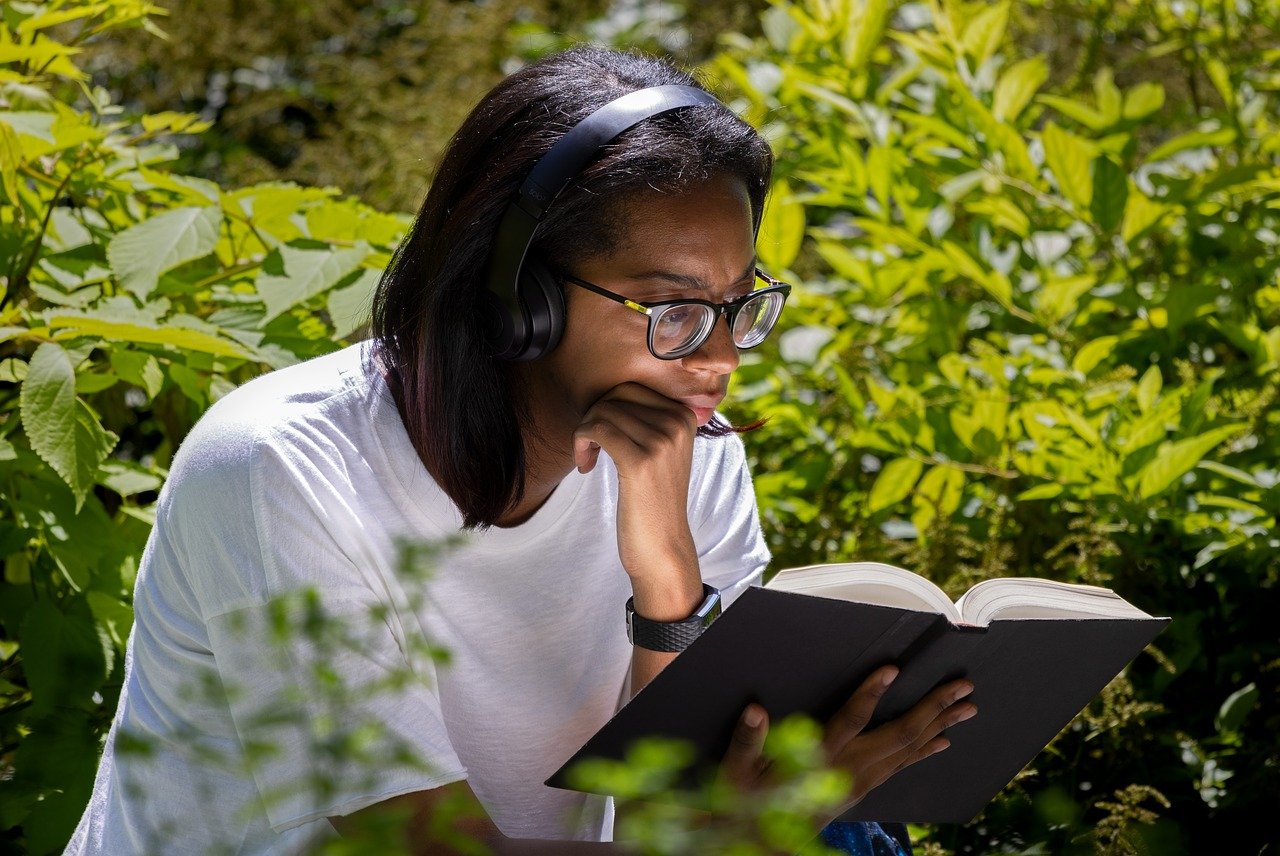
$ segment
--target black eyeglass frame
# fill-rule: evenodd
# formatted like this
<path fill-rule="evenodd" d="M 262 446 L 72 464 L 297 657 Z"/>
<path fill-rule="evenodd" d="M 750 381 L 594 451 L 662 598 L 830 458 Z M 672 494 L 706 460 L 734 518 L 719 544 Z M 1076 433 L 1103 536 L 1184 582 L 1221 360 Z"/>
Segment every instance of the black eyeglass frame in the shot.
<path fill-rule="evenodd" d="M 756 278 L 768 283 L 768 287 L 753 290 L 739 298 L 723 304 L 695 298 L 663 301 L 635 301 L 590 282 L 561 271 L 555 272 L 563 279 L 648 316 L 647 347 L 655 358 L 665 360 L 679 359 L 697 351 L 710 337 L 721 316 L 726 316 L 731 336 L 738 315 L 747 303 L 766 294 L 779 293 L 783 295 L 783 301 L 773 322 L 760 341 L 748 346 L 735 345 L 740 350 L 749 350 L 763 343 L 776 324 L 791 290 L 791 285 L 776 279 L 756 268 L 754 272 Z M 654 347 L 655 324 L 661 310 L 678 305 L 701 305 L 711 308 L 716 314 L 713 320 L 693 342 L 675 353 L 665 356 L 659 354 Z"/>

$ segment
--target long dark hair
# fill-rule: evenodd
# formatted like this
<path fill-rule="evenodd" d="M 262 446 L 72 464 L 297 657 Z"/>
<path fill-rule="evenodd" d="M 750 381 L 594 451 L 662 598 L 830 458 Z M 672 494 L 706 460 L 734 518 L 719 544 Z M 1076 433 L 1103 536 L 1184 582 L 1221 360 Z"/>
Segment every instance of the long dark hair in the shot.
<path fill-rule="evenodd" d="M 502 213 L 537 160 L 568 130 L 606 102 L 637 89 L 666 84 L 700 85 L 693 77 L 658 58 L 580 45 L 536 62 L 507 77 L 479 102 L 450 141 L 421 210 L 382 278 L 373 299 L 372 324 L 376 353 L 412 444 L 429 472 L 461 510 L 465 528 L 487 527 L 523 498 L 526 454 L 521 427 L 527 422 L 528 404 L 512 379 L 513 366 L 494 357 L 486 344 L 481 297 L 492 241 Z M 619 246 L 620 203 L 639 187 L 676 191 L 722 172 L 741 178 L 748 190 L 754 229 L 758 229 L 774 161 L 768 145 L 750 126 L 725 109 L 714 105 L 683 108 L 647 119 L 615 138 L 563 191 L 537 230 L 530 252 L 568 268 Z M 721 422 L 703 433 L 722 434 L 729 428 Z"/>

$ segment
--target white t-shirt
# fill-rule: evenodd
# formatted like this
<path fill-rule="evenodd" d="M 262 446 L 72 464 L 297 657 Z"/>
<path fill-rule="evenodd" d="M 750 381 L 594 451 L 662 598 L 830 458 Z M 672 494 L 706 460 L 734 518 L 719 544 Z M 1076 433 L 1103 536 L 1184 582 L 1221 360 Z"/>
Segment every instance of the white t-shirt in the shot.
<path fill-rule="evenodd" d="M 542 783 L 624 703 L 631 655 L 622 610 L 631 590 L 616 547 L 617 472 L 606 454 L 587 476 L 572 471 L 535 515 L 521 526 L 466 535 L 462 543 L 434 556 L 426 580 L 404 571 L 399 539 L 439 542 L 460 533 L 461 514 L 421 465 L 366 343 L 255 379 L 217 402 L 192 430 L 175 458 L 138 575 L 123 691 L 89 803 L 67 853 L 286 853 L 334 832 L 327 820 L 399 794 L 466 779 L 500 830 L 510 837 L 612 840 L 612 800 L 548 787 Z M 767 557 L 741 441 L 697 439 L 687 506 L 704 580 L 720 589 L 726 606 L 761 576 Z M 330 624 L 317 624 L 316 608 L 280 597 L 311 586 Z M 340 735 L 364 762 L 335 762 L 330 749 Z M 421 654 L 424 643 L 449 651 L 447 665 Z M 303 630 L 282 638 L 273 629 L 281 622 Z"/>

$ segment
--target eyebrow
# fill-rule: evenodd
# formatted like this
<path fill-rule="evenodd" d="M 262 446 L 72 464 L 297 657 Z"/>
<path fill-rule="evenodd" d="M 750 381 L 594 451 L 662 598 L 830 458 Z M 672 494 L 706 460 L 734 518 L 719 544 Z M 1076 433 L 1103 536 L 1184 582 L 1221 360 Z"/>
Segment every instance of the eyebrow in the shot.
<path fill-rule="evenodd" d="M 710 286 L 701 277 L 662 270 L 652 270 L 628 275 L 626 279 L 635 281 L 644 280 L 662 280 L 690 288 L 704 290 L 710 290 Z M 732 283 L 737 284 L 753 277 L 759 259 L 754 255 L 744 271 Z"/>

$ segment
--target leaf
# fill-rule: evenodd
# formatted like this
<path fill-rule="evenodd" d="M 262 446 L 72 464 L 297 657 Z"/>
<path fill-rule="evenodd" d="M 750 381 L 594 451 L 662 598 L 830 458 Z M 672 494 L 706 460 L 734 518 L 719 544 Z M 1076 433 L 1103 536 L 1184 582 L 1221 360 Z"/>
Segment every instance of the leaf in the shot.
<path fill-rule="evenodd" d="M 18 171 L 24 161 L 21 145 L 16 134 L 8 124 L 0 123 L 0 189 L 11 205 L 20 206 L 21 202 L 19 195 Z"/>
<path fill-rule="evenodd" d="M 1010 7 L 1008 0 L 988 6 L 974 16 L 965 28 L 962 40 L 963 48 L 975 59 L 975 66 L 981 66 L 994 55 L 1004 37 L 1008 22 Z"/>
<path fill-rule="evenodd" d="M 1049 279 L 1035 294 L 1036 309 L 1052 324 L 1062 320 L 1077 309 L 1081 297 L 1089 292 L 1096 284 L 1096 274 L 1089 273 L 1068 277 Z"/>
<path fill-rule="evenodd" d="M 57 344 L 46 342 L 37 349 L 28 366 L 28 375 L 21 388 L 20 405 L 22 423 L 32 449 L 61 476 L 75 495 L 77 510 L 95 481 L 98 468 L 118 439 L 116 435 L 102 428 L 97 418 L 75 395 L 75 373 L 69 354 Z"/>
<path fill-rule="evenodd" d="M 1046 125 L 1042 134 L 1046 163 L 1053 174 L 1061 191 L 1071 202 L 1079 213 L 1089 210 L 1092 194 L 1092 183 L 1089 170 L 1094 148 L 1091 143 L 1064 130 L 1051 122 Z"/>
<path fill-rule="evenodd" d="M 231 340 L 218 337 L 202 331 L 175 326 L 161 328 L 82 315 L 62 314 L 46 319 L 50 329 L 65 330 L 58 338 L 77 338 L 83 336 L 97 336 L 110 341 L 161 345 L 185 350 L 246 359 L 254 359 L 250 352 Z"/>
<path fill-rule="evenodd" d="M 1022 492 L 1015 497 L 1016 501 L 1027 501 L 1053 498 L 1059 496 L 1064 491 L 1062 485 L 1054 482 L 1050 482 L 1037 485 Z"/>
<path fill-rule="evenodd" d="M 1179 152 L 1192 148 L 1223 146 L 1227 145 L 1234 141 L 1236 136 L 1235 130 L 1231 128 L 1221 128 L 1213 131 L 1196 131 L 1184 134 L 1167 141 L 1149 153 L 1146 159 L 1146 163 L 1153 163 L 1166 159 Z"/>
<path fill-rule="evenodd" d="M 1126 243 L 1132 244 L 1134 240 L 1160 221 L 1163 216 L 1172 210 L 1170 206 L 1154 201 L 1134 187 L 1130 187 L 1126 197 L 1126 202 L 1121 227 L 1121 236 Z"/>
<path fill-rule="evenodd" d="M 843 41 L 844 69 L 849 74 L 856 74 L 866 67 L 876 46 L 882 41 L 891 5 L 887 0 L 865 0 L 865 2 L 850 6 L 858 11 L 851 12 Z"/>
<path fill-rule="evenodd" d="M 1120 223 L 1125 212 L 1128 193 L 1128 176 L 1122 167 L 1106 156 L 1094 158 L 1093 169 L 1092 200 L 1089 206 L 1093 221 L 1105 232 L 1113 232 Z"/>
<path fill-rule="evenodd" d="M 126 382 L 141 388 L 146 392 L 148 400 L 153 399 L 160 391 L 163 385 L 164 378 L 157 359 L 152 355 L 137 351 L 113 349 L 110 355 L 110 362 L 116 374 Z"/>
<path fill-rule="evenodd" d="M 1219 733 L 1239 731 L 1249 713 L 1254 709 L 1261 694 L 1256 684 L 1252 682 L 1232 693 L 1222 704 L 1215 718 L 1215 727 Z"/>
<path fill-rule="evenodd" d="M 361 241 L 351 248 L 337 248 L 325 243 L 307 240 L 299 240 L 277 247 L 269 256 L 257 278 L 257 288 L 266 308 L 266 313 L 261 322 L 261 327 L 282 313 L 331 287 L 356 270 L 369 254 L 369 245 Z"/>
<path fill-rule="evenodd" d="M 1108 124 L 1104 116 L 1096 110 L 1081 103 L 1067 98 L 1045 94 L 1037 96 L 1036 100 L 1052 108 L 1063 115 L 1072 119 L 1091 130 L 1102 131 Z"/>
<path fill-rule="evenodd" d="M 107 257 L 112 269 L 123 287 L 141 300 L 145 300 L 155 288 L 161 274 L 185 262 L 208 255 L 216 247 L 223 219 L 221 208 L 217 206 L 174 208 L 148 219 L 114 236 L 107 247 Z"/>
<path fill-rule="evenodd" d="M 922 462 L 909 458 L 897 458 L 884 466 L 878 475 L 868 497 L 866 509 L 869 515 L 896 504 L 908 496 L 923 470 Z"/>
<path fill-rule="evenodd" d="M 1112 125 L 1119 121 L 1122 111 L 1122 96 L 1120 90 L 1115 86 L 1113 73 L 1110 68 L 1105 67 L 1098 70 L 1094 78 L 1093 86 L 1099 112 L 1105 123 L 1104 127 Z"/>
<path fill-rule="evenodd" d="M 62 611 L 48 599 L 38 599 L 28 610 L 22 624 L 22 649 L 25 666 L 24 673 L 31 689 L 33 711 L 41 714 L 50 712 L 55 707 L 87 701 L 106 678 L 106 661 L 102 644 L 90 608 L 82 597 L 74 597 L 65 602 Z"/>
<path fill-rule="evenodd" d="M 1138 84 L 1125 94 L 1122 114 L 1124 119 L 1131 121 L 1137 121 L 1157 112 L 1164 106 L 1165 94 L 1162 84 L 1147 81 Z"/>
<path fill-rule="evenodd" d="M 789 268 L 797 256 L 803 239 L 805 227 L 805 213 L 803 204 L 796 200 L 785 182 L 776 182 L 771 191 L 765 209 L 757 241 L 757 250 L 763 266 L 776 274 Z"/>
<path fill-rule="evenodd" d="M 1049 75 L 1048 62 L 1042 54 L 1014 64 L 1002 75 L 996 85 L 993 97 L 992 112 L 997 122 L 1014 122 L 1034 95 L 1047 80 Z"/>
<path fill-rule="evenodd" d="M 1161 447 L 1156 457 L 1139 471 L 1137 478 L 1138 493 L 1140 498 L 1149 498 L 1161 492 L 1197 465 L 1206 454 L 1227 439 L 1248 427 L 1246 423 L 1237 423 L 1217 428 L 1195 437 L 1184 439 Z"/>
<path fill-rule="evenodd" d="M 931 468 L 918 483 L 913 498 L 914 511 L 911 518 L 920 538 L 924 538 L 929 527 L 938 516 L 946 517 L 952 514 L 958 507 L 962 495 L 964 476 L 961 471 L 945 465 L 940 464 Z"/>
<path fill-rule="evenodd" d="M 1157 398 L 1162 387 L 1162 375 L 1158 366 L 1152 365 L 1143 375 L 1136 388 L 1136 399 L 1140 410 L 1143 414 L 1150 412 Z"/>
<path fill-rule="evenodd" d="M 372 295 L 381 277 L 381 271 L 364 269 L 351 284 L 333 290 L 328 296 L 327 310 L 334 328 L 333 339 L 344 339 L 370 320 L 370 314 Z"/>

